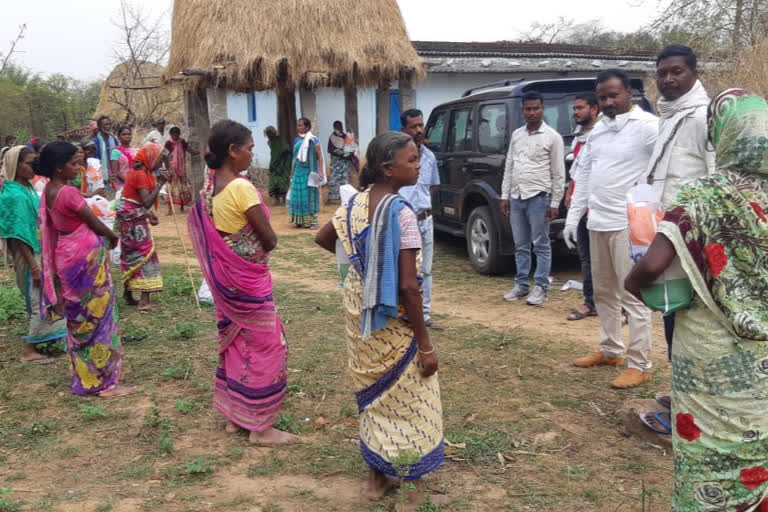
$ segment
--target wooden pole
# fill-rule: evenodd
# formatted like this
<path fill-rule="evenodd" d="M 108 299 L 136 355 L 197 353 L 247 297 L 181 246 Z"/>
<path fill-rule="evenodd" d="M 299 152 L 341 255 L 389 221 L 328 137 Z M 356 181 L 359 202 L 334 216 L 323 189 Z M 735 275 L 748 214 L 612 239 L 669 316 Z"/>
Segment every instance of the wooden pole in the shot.
<path fill-rule="evenodd" d="M 358 116 L 357 88 L 353 85 L 344 87 L 345 111 L 345 122 L 344 122 L 346 131 L 354 133 L 355 137 L 359 140 L 360 135 L 359 131 Z"/>
<path fill-rule="evenodd" d="M 166 184 L 171 211 L 178 236 L 182 245 L 182 247 L 188 275 L 192 288 L 193 295 L 198 309 L 200 311 L 202 310 L 198 296 L 187 254 L 186 246 L 179 227 L 174 208 L 171 187 L 167 185 L 171 182 L 167 182 Z"/>
<path fill-rule="evenodd" d="M 377 104 L 376 119 L 376 134 L 378 135 L 389 130 L 390 129 L 389 122 L 389 118 L 390 114 L 389 110 L 390 104 L 390 88 L 391 84 L 389 82 L 385 82 L 378 87 L 376 91 Z"/>
<path fill-rule="evenodd" d="M 414 91 L 412 81 L 412 73 L 406 70 L 401 70 L 398 86 L 400 92 L 401 112 L 402 113 L 408 110 L 416 108 L 415 102 Z"/>

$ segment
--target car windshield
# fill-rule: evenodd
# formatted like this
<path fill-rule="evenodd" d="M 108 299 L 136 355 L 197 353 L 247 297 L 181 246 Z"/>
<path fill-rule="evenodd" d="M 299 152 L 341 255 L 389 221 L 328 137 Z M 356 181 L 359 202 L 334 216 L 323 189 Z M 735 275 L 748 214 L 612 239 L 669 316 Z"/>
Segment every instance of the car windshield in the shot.
<path fill-rule="evenodd" d="M 572 106 L 575 95 L 571 94 L 554 96 L 546 95 L 544 99 L 544 122 L 565 137 L 574 133 L 576 129 L 576 125 L 573 119 L 573 113 Z"/>

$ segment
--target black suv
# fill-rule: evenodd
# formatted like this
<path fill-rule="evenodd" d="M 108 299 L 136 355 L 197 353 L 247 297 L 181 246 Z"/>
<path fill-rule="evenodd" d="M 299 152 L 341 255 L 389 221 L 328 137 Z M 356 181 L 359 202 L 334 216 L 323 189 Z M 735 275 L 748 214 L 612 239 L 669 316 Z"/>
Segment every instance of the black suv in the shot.
<path fill-rule="evenodd" d="M 442 185 L 433 188 L 432 203 L 435 229 L 452 235 L 466 238 L 468 251 L 473 266 L 480 274 L 494 274 L 504 270 L 508 261 L 507 256 L 514 254 L 514 245 L 509 219 L 501 214 L 499 204 L 507 150 L 512 131 L 525 124 L 522 114 L 521 97 L 528 92 L 537 92 L 544 97 L 544 121 L 562 135 L 565 143 L 567 169 L 572 161 L 570 147 L 576 127 L 572 114 L 572 102 L 577 94 L 595 90 L 595 79 L 557 79 L 534 81 L 506 81 L 468 90 L 460 99 L 440 105 L 431 112 L 426 131 L 427 145 L 436 155 Z M 650 105 L 643 93 L 642 79 L 632 79 L 633 101 L 645 110 L 651 111 Z M 549 226 L 552 240 L 561 242 L 566 210 L 561 202 L 559 217 Z"/>

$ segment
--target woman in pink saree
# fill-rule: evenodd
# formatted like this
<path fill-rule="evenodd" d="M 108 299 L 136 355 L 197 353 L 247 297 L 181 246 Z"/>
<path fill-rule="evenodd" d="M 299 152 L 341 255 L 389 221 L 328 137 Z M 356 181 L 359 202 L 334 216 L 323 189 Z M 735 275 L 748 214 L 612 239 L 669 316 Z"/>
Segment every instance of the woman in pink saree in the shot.
<path fill-rule="evenodd" d="M 210 151 L 205 155 L 206 162 L 214 174 L 207 188 L 196 203 L 188 219 L 190 236 L 204 275 L 212 292 L 218 320 L 220 364 L 216 374 L 214 405 L 227 419 L 226 431 L 232 433 L 241 428 L 250 431 L 250 441 L 259 444 L 288 444 L 296 441 L 297 437 L 273 428 L 286 394 L 287 374 L 287 347 L 273 297 L 272 280 L 268 264 L 268 253 L 276 247 L 277 239 L 269 221 L 270 214 L 255 186 L 238 175 L 251 164 L 253 141 L 250 130 L 237 122 L 226 120 L 213 125 L 208 143 Z"/>
<path fill-rule="evenodd" d="M 106 398 L 132 393 L 136 389 L 119 385 L 122 357 L 113 284 L 109 263 L 109 248 L 115 248 L 118 237 L 97 218 L 78 190 L 67 183 L 78 173 L 79 158 L 74 145 L 59 140 L 45 146 L 40 156 L 40 173 L 50 179 L 44 190 L 40 206 L 40 217 L 42 233 L 42 281 L 41 314 L 65 317 L 67 322 L 67 342 L 71 359 L 72 377 L 71 381 L 72 393 L 80 395 L 96 395 Z"/>

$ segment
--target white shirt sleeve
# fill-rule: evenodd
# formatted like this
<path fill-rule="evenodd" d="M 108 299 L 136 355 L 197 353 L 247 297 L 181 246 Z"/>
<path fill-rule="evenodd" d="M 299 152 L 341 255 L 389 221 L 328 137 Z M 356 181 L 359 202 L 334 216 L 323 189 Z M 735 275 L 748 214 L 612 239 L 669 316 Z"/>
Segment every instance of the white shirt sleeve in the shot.
<path fill-rule="evenodd" d="M 550 208 L 559 208 L 562 199 L 564 194 L 565 171 L 564 150 L 564 143 L 562 137 L 556 132 L 552 134 L 553 142 L 550 154 L 551 184 L 552 183 L 551 201 Z"/>
<path fill-rule="evenodd" d="M 579 163 L 576 176 L 572 176 L 576 183 L 566 221 L 566 225 L 575 225 L 579 223 L 587 209 L 590 192 L 590 177 L 592 166 L 591 146 L 589 140 L 581 147 L 578 157 Z"/>
<path fill-rule="evenodd" d="M 658 135 L 659 124 L 658 119 L 654 117 L 655 118 L 642 121 L 642 132 L 644 139 L 644 143 L 647 161 L 650 162 L 650 160 L 653 155 Z M 646 183 L 650 172 L 651 163 L 648 163 L 637 183 Z"/>
<path fill-rule="evenodd" d="M 511 136 L 506 158 L 504 175 L 502 183 L 502 187 L 501 200 L 507 200 L 510 198 L 512 186 L 512 176 L 514 164 L 513 158 L 513 154 L 514 132 Z"/>

